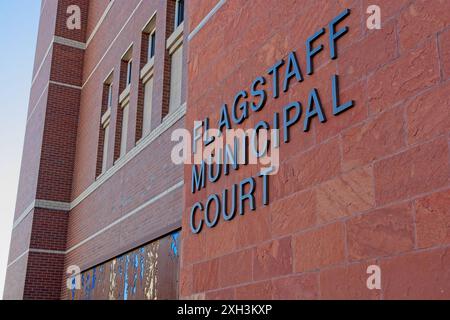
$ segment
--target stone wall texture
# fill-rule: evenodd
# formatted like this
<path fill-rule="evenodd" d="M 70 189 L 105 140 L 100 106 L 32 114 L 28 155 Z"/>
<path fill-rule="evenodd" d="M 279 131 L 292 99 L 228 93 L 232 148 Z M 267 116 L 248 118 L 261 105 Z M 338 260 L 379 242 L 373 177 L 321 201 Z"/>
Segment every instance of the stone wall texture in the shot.
<path fill-rule="evenodd" d="M 229 221 L 220 220 L 214 228 L 203 228 L 199 235 L 190 232 L 190 208 L 198 201 L 205 203 L 208 196 L 257 173 L 258 166 L 244 166 L 195 193 L 191 193 L 191 166 L 185 167 L 185 206 L 183 220 L 180 288 L 182 297 L 214 299 L 351 299 L 450 298 L 450 179 L 449 144 L 450 118 L 449 77 L 450 1 L 364 1 L 354 0 L 312 1 L 232 0 L 224 2 L 190 40 L 188 58 L 188 102 L 187 127 L 192 129 L 194 120 L 201 121 L 209 116 L 212 128 L 218 122 L 222 103 L 232 105 L 234 97 L 241 89 L 249 91 L 254 78 L 265 76 L 268 95 L 264 108 L 257 113 L 250 111 L 248 118 L 236 128 L 252 128 L 260 119 L 272 123 L 272 116 L 290 102 L 299 100 L 303 106 L 302 118 L 291 130 L 291 141 L 280 146 L 280 170 L 269 178 L 270 204 L 262 207 L 257 197 L 257 208 Z M 266 71 L 292 51 L 296 51 L 304 81 L 291 80 L 289 90 L 275 99 L 271 96 L 273 79 Z M 303 132 L 302 124 L 311 88 L 317 88 L 327 120 L 324 124 L 314 117 L 309 132 Z M 190 33 L 219 1 L 190 1 L 188 10 Z M 329 22 L 346 9 L 350 9 L 350 14 L 337 25 L 337 30 L 348 26 L 348 32 L 336 41 L 338 57 L 330 60 Z M 354 100 L 354 106 L 337 116 L 332 115 L 331 78 L 333 74 L 339 75 L 340 102 Z M 314 74 L 306 75 L 306 39 L 323 27 L 326 32 L 314 42 L 314 48 L 323 45 L 323 50 L 313 57 Z M 366 27 L 367 7 L 376 3 L 381 9 L 381 29 L 370 30 Z M 382 290 L 367 290 L 368 265 L 377 265 L 381 268 Z M 282 84 L 287 63 L 279 69 Z"/>
<path fill-rule="evenodd" d="M 171 61 L 167 42 L 174 30 L 175 0 L 44 0 L 42 6 L 21 171 L 4 297 L 8 299 L 68 299 L 74 292 L 66 290 L 67 268 L 76 265 L 86 274 L 181 230 L 178 287 L 170 294 L 189 299 L 450 299 L 450 0 L 192 0 L 186 1 L 183 29 L 183 49 L 182 112 L 169 113 Z M 175 165 L 171 160 L 171 132 L 182 128 L 193 129 L 195 122 L 209 118 L 211 128 L 216 128 L 223 103 L 232 111 L 235 96 L 244 89 L 247 96 L 239 100 L 242 106 L 261 103 L 261 96 L 250 95 L 253 81 L 263 75 L 264 81 L 256 86 L 267 94 L 261 111 L 250 110 L 247 118 L 233 128 L 249 129 L 264 120 L 272 127 L 276 113 L 280 124 L 294 116 L 285 106 L 300 106 L 299 120 L 288 128 L 289 142 L 280 142 L 280 165 L 277 173 L 268 177 L 269 200 L 264 204 L 262 178 L 257 176 L 262 165 L 243 165 L 196 192 L 191 191 L 192 165 Z M 204 216 L 197 210 L 195 224 L 204 222 L 200 233 L 191 232 L 191 210 L 197 202 L 205 203 L 209 195 L 218 194 L 249 177 L 255 177 L 255 210 L 250 210 L 250 200 L 243 201 L 244 214 L 237 213 L 229 222 L 220 217 L 216 226 L 208 228 Z M 140 72 L 147 62 L 144 28 L 156 12 L 156 44 L 151 122 L 151 140 L 142 139 L 143 90 Z M 118 159 L 122 126 L 119 98 L 124 86 L 124 55 L 132 45 L 132 67 L 126 157 Z M 105 80 L 111 75 L 113 90 L 108 146 L 102 146 L 101 118 L 105 110 Z M 81 30 L 69 30 L 66 25 L 68 5 L 76 4 L 81 10 Z M 367 28 L 368 6 L 375 4 L 381 9 L 381 29 Z M 381 269 L 381 289 L 367 289 L 368 268 L 376 264 Z M 316 34 L 312 47 L 319 50 L 312 58 L 312 72 L 307 72 L 307 40 Z M 338 114 L 333 114 L 333 92 L 339 94 L 339 105 L 353 100 L 353 106 Z M 322 107 L 323 115 L 311 115 L 310 101 Z M 103 148 L 107 147 L 106 173 L 101 173 Z M 333 27 L 329 23 L 348 9 L 348 14 Z M 267 71 L 277 63 L 278 81 Z M 333 35 L 348 26 L 348 31 L 333 41 Z M 294 58 L 302 75 L 292 73 Z M 309 130 L 304 131 L 305 121 L 310 115 Z M 337 56 L 330 55 L 335 43 Z M 333 88 L 333 79 L 337 79 L 339 87 Z"/>

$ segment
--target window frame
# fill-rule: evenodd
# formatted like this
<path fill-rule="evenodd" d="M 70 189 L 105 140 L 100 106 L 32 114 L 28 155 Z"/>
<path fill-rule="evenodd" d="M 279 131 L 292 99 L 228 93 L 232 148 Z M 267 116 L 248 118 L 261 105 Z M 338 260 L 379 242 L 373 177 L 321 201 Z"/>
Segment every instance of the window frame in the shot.
<path fill-rule="evenodd" d="M 113 103 L 113 85 L 114 84 L 110 83 L 106 85 L 108 85 L 108 93 L 107 104 L 107 108 L 111 108 Z"/>
<path fill-rule="evenodd" d="M 171 69 L 169 79 L 170 77 L 169 88 L 169 103 L 168 107 L 167 114 L 169 114 L 173 112 L 182 106 L 182 93 L 180 89 L 180 95 L 173 96 L 173 91 L 175 87 L 174 82 L 175 78 L 173 73 L 175 69 L 173 68 L 174 62 L 174 54 L 180 54 L 180 59 L 181 59 L 179 71 L 179 86 L 182 87 L 183 77 L 183 57 L 185 48 L 183 48 L 183 44 L 184 22 L 182 22 L 174 31 L 169 37 L 166 41 L 166 48 L 168 52 L 170 58 L 169 62 L 171 67 L 169 68 Z M 174 97 L 180 100 L 179 103 L 174 103 Z"/>
<path fill-rule="evenodd" d="M 182 104 L 182 94 L 181 90 L 183 75 L 183 45 L 182 43 L 177 46 L 170 55 L 170 63 L 171 67 L 169 97 L 169 107 L 168 112 L 169 114 L 173 112 L 179 108 Z M 174 93 L 175 87 L 174 83 L 176 83 L 180 88 L 179 92 L 175 96 Z M 179 70 L 175 69 L 174 66 L 177 62 L 179 62 L 180 66 Z M 175 71 L 180 71 L 176 78 L 175 76 Z M 174 103 L 174 98 L 178 99 Z M 176 59 L 180 59 L 180 61 L 174 60 Z"/>
<path fill-rule="evenodd" d="M 149 34 L 148 44 L 147 61 L 149 61 L 155 56 L 156 50 L 156 28 L 154 28 Z"/>
<path fill-rule="evenodd" d="M 110 124 L 109 117 L 103 124 L 102 122 L 103 138 L 103 146 L 102 163 L 102 167 L 100 175 L 104 174 L 107 170 L 108 153 L 109 149 L 108 146 L 110 138 Z"/>
<path fill-rule="evenodd" d="M 184 0 L 176 0 L 175 3 L 175 28 L 179 27 L 184 21 Z M 180 22 L 180 11 L 182 11 L 181 20 Z"/>
<path fill-rule="evenodd" d="M 102 141 L 99 140 L 99 144 L 102 143 L 102 149 L 100 169 L 98 172 L 96 168 L 96 179 L 103 175 L 108 169 L 108 161 L 109 143 L 111 138 L 110 125 L 112 109 L 114 102 L 114 67 L 108 74 L 108 76 L 103 80 L 102 85 L 102 99 L 101 103 L 100 126 L 99 131 L 103 136 Z M 97 158 L 97 162 L 100 156 L 98 153 Z M 106 90 L 106 101 L 104 100 L 105 94 Z"/>
<path fill-rule="evenodd" d="M 121 128 L 120 143 L 119 156 L 118 160 L 122 158 L 127 154 L 128 138 L 128 125 L 129 119 L 130 103 L 129 99 L 125 100 L 120 107 L 122 110 L 122 123 Z"/>
<path fill-rule="evenodd" d="M 131 85 L 132 80 L 132 76 L 133 60 L 130 58 L 127 62 L 127 67 L 126 82 L 126 86 L 127 86 Z"/>
<path fill-rule="evenodd" d="M 154 85 L 154 81 L 153 71 L 142 80 L 142 82 L 144 93 L 143 109 L 142 130 L 142 139 L 146 136 L 152 131 L 152 127 L 151 123 L 153 108 Z M 150 95 L 147 90 L 152 90 Z M 148 118 L 145 116 L 148 115 Z M 149 85 L 149 87 L 146 86 Z M 150 84 L 151 81 L 151 86 Z"/>

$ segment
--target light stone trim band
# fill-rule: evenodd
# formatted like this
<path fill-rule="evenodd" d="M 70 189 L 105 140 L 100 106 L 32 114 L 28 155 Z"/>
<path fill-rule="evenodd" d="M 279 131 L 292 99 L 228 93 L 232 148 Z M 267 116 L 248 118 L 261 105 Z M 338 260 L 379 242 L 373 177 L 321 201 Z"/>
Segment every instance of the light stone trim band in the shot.
<path fill-rule="evenodd" d="M 29 253 L 29 249 L 26 250 L 10 263 L 7 266 L 7 268 L 9 268 L 21 259 L 27 254 Z"/>
<path fill-rule="evenodd" d="M 116 220 L 107 226 L 101 229 L 87 238 L 83 240 L 77 244 L 73 246 L 66 251 L 66 254 L 76 249 L 101 234 L 128 218 L 132 216 L 146 207 L 152 204 L 163 197 L 184 185 L 184 181 L 179 182 L 161 193 L 150 199 L 136 208 L 125 215 Z"/>
<path fill-rule="evenodd" d="M 134 215 L 146 207 L 152 204 L 174 191 L 180 188 L 184 185 L 184 181 L 180 181 L 167 189 L 159 194 L 148 200 L 139 206 L 118 219 L 111 223 L 77 244 L 65 251 L 50 250 L 40 249 L 27 249 L 8 265 L 7 269 L 18 261 L 24 256 L 28 253 L 33 252 L 39 253 L 58 254 L 65 255 L 76 249 L 81 246 L 118 224 L 125 220 Z"/>
<path fill-rule="evenodd" d="M 17 219 L 13 224 L 13 230 L 23 221 L 34 208 L 35 206 L 35 201 L 32 201 L 32 202 L 23 212 Z"/>
<path fill-rule="evenodd" d="M 80 90 L 83 89 L 79 86 L 73 85 L 60 82 L 52 81 L 48 81 L 37 101 L 33 107 L 32 110 L 28 116 L 26 123 L 28 124 L 34 113 L 36 108 L 40 102 L 41 99 L 44 94 L 47 90 L 50 84 L 58 85 Z"/>
<path fill-rule="evenodd" d="M 65 83 L 54 81 L 49 81 L 50 85 L 51 84 L 67 87 L 69 88 L 81 90 L 82 88 L 79 86 Z"/>
<path fill-rule="evenodd" d="M 70 39 L 58 36 L 54 36 L 53 41 L 55 43 L 71 47 L 79 49 L 84 50 L 86 49 L 86 45 L 85 43 Z"/>
<path fill-rule="evenodd" d="M 32 248 L 28 250 L 30 254 L 31 253 L 38 253 L 55 254 L 64 255 L 67 253 L 64 251 L 53 250 L 39 249 L 34 249 Z"/>
<path fill-rule="evenodd" d="M 86 45 L 85 43 L 73 40 L 58 36 L 53 36 L 52 40 L 51 40 L 49 45 L 35 74 L 33 78 L 31 83 L 31 87 L 33 86 L 49 54 L 54 43 L 56 43 L 67 46 L 79 49 L 84 50 L 86 49 Z"/>
<path fill-rule="evenodd" d="M 64 211 L 70 211 L 70 203 L 47 200 L 35 200 L 35 208 L 39 208 L 51 210 Z"/>
<path fill-rule="evenodd" d="M 182 45 L 183 39 L 184 23 L 185 22 L 181 23 L 169 37 L 166 42 L 166 49 L 169 50 L 169 55 L 171 55 L 178 47 Z"/>
<path fill-rule="evenodd" d="M 36 208 L 41 209 L 53 210 L 62 211 L 70 211 L 70 203 L 53 201 L 49 200 L 44 200 L 36 199 L 29 205 L 13 224 L 13 230 L 30 214 L 32 210 Z"/>
<path fill-rule="evenodd" d="M 226 0 L 220 0 L 214 7 L 202 20 L 193 30 L 188 36 L 188 41 L 190 41 L 204 26 L 211 18 L 226 2 Z"/>
<path fill-rule="evenodd" d="M 31 248 L 26 250 L 10 263 L 7 266 L 7 268 L 9 268 L 23 258 L 26 254 L 33 253 L 38 253 L 55 254 L 64 255 L 67 253 L 64 251 L 51 250 L 41 249 L 35 249 Z"/>

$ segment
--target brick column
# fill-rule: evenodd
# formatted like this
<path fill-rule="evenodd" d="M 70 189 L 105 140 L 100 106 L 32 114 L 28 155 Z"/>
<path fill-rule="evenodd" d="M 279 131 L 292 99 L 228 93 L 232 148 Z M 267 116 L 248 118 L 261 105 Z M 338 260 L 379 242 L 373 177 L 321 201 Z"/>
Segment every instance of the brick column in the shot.
<path fill-rule="evenodd" d="M 84 0 L 43 1 L 30 98 L 21 171 L 4 294 L 4 299 L 58 299 L 61 295 L 61 285 L 65 273 L 64 264 L 68 215 L 70 208 L 71 194 L 82 78 L 82 70 L 86 32 L 86 25 L 89 1 Z M 71 14 L 67 12 L 70 5 L 79 6 L 81 15 L 81 28 L 70 30 L 66 23 Z"/>

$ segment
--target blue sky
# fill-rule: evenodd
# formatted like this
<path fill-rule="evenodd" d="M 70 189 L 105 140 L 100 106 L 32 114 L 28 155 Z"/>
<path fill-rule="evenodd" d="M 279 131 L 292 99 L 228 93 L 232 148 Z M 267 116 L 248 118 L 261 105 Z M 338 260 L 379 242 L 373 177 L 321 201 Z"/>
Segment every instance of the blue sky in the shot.
<path fill-rule="evenodd" d="M 0 298 L 3 294 L 4 280 L 6 270 L 13 217 L 25 130 L 26 117 L 32 73 L 40 12 L 40 0 L 0 0 L 0 41 L 1 45 L 0 56 L 0 97 L 1 101 L 0 134 L 0 148 L 1 152 L 0 159 Z"/>

